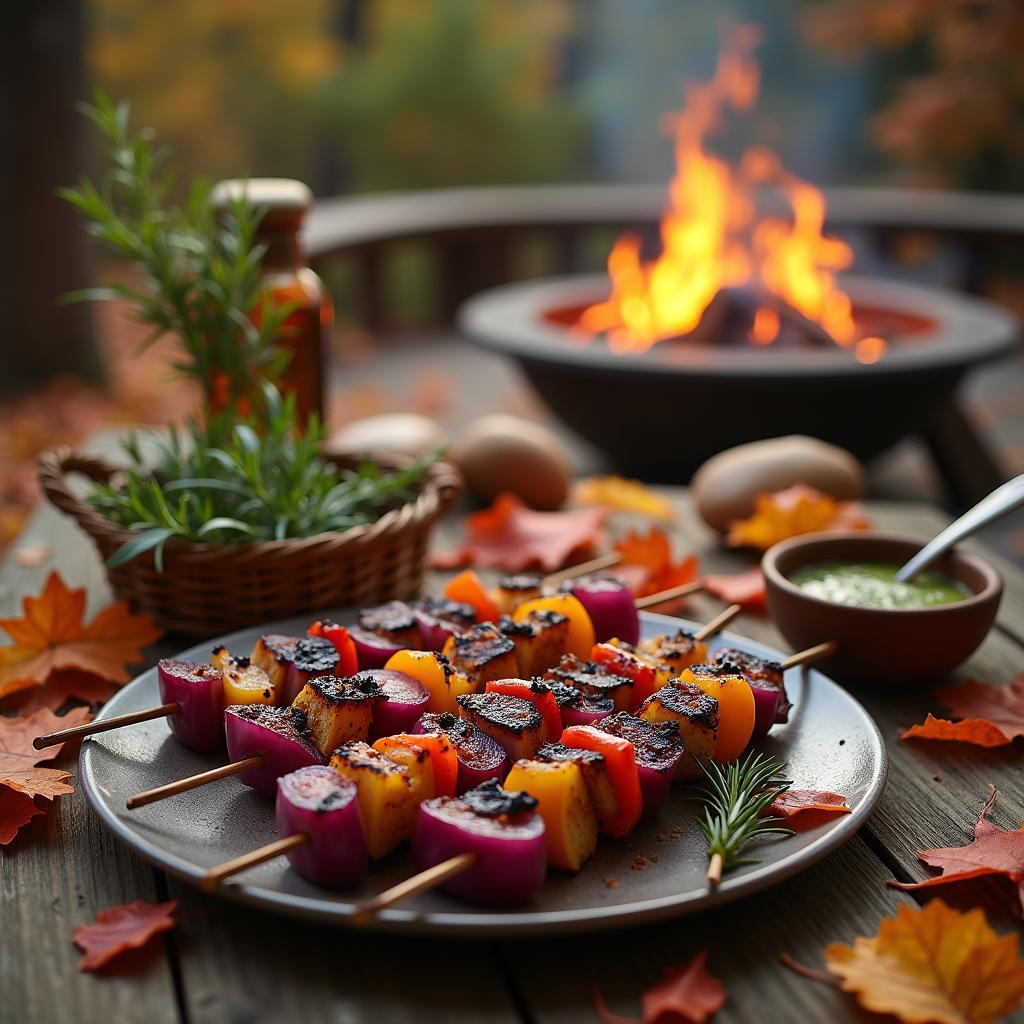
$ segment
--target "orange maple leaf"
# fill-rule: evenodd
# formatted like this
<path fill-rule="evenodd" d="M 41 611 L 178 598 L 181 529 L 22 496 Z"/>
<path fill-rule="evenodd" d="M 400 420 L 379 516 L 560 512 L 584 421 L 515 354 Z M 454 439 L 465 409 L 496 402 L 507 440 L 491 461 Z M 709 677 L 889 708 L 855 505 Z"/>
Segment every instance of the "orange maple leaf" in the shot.
<path fill-rule="evenodd" d="M 573 489 L 573 501 L 583 505 L 601 505 L 621 511 L 634 513 L 669 522 L 678 519 L 677 511 L 668 500 L 638 481 L 615 476 L 593 476 L 578 480 Z"/>
<path fill-rule="evenodd" d="M 59 669 L 52 672 L 43 684 L 14 692 L 0 699 L 0 711 L 28 714 L 40 709 L 59 710 L 71 700 L 79 701 L 91 706 L 94 710 L 106 702 L 117 690 L 117 685 L 96 675 L 76 669 Z"/>
<path fill-rule="evenodd" d="M 62 770 L 37 767 L 31 767 L 26 769 L 6 773 L 0 781 L 3 785 L 33 798 L 38 797 L 51 800 L 58 796 L 72 794 L 74 790 L 73 786 L 67 785 L 65 780 L 70 778 L 70 773 Z"/>
<path fill-rule="evenodd" d="M 0 846 L 6 846 L 16 837 L 21 827 L 29 822 L 33 817 L 44 813 L 43 809 L 36 806 L 32 798 L 24 793 L 11 789 L 0 787 Z"/>
<path fill-rule="evenodd" d="M 645 533 L 631 531 L 615 542 L 614 549 L 621 554 L 622 560 L 615 570 L 633 591 L 635 596 L 640 597 L 678 586 L 696 579 L 699 571 L 699 559 L 692 554 L 678 561 L 673 561 L 671 543 L 666 532 L 657 527 L 652 527 Z"/>
<path fill-rule="evenodd" d="M 124 952 L 142 947 L 159 933 L 171 930 L 176 923 L 172 915 L 177 905 L 176 900 L 153 905 L 137 899 L 128 904 L 103 910 L 98 914 L 95 925 L 78 925 L 73 932 L 73 941 L 85 952 L 79 963 L 79 970 L 96 971 Z"/>
<path fill-rule="evenodd" d="M 612 1012 L 608 1009 L 602 994 L 594 982 L 590 987 L 597 1014 L 605 1024 L 663 1024 L 670 1021 L 688 1022 L 692 1024 L 703 1024 L 726 1002 L 726 992 L 721 982 L 706 970 L 707 953 L 702 952 L 683 966 L 664 968 L 662 981 L 645 991 L 641 997 L 642 1019 L 626 1018 Z"/>
<path fill-rule="evenodd" d="M 765 550 L 780 541 L 794 536 L 826 530 L 849 529 L 871 529 L 871 523 L 861 514 L 859 504 L 849 501 L 839 501 L 804 484 L 797 484 L 782 491 L 759 494 L 755 500 L 755 512 L 750 518 L 732 523 L 726 539 L 727 544 L 734 546 L 747 546 Z"/>
<path fill-rule="evenodd" d="M 55 669 L 76 668 L 115 682 L 128 681 L 127 665 L 141 660 L 143 647 L 159 638 L 161 633 L 148 618 L 130 614 L 124 602 L 116 602 L 102 611 L 86 626 L 82 621 L 85 608 L 85 589 L 69 589 L 56 572 L 50 574 L 41 596 L 24 598 L 24 617 L 0 620 L 0 626 L 13 642 L 0 650 L 0 696 L 43 683 Z"/>
<path fill-rule="evenodd" d="M 840 979 L 842 989 L 854 993 L 862 1007 L 878 1013 L 890 1013 L 908 1024 L 932 1021 L 942 1024 L 988 1024 L 1014 1011 L 1024 998 L 1024 964 L 1019 957 L 1019 937 L 1015 935 L 1000 937 L 992 930 L 980 908 L 962 913 L 935 899 L 923 908 L 901 906 L 896 917 L 882 920 L 876 938 L 857 938 L 852 946 L 834 944 L 825 949 L 826 968 Z"/>
<path fill-rule="evenodd" d="M 21 771 L 57 757 L 63 749 L 63 743 L 37 751 L 32 745 L 32 741 L 36 736 L 83 723 L 92 718 L 87 708 L 76 708 L 59 717 L 46 709 L 40 709 L 30 714 L 17 716 L 12 718 L 0 716 L 0 785 L 8 773 Z"/>

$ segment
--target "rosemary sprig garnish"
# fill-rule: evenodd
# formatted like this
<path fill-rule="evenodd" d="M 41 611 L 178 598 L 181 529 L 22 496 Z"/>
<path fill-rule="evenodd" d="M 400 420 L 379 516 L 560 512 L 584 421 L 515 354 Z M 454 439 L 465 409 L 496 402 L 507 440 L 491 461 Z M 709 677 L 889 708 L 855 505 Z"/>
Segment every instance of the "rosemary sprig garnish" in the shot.
<path fill-rule="evenodd" d="M 724 871 L 744 864 L 757 863 L 753 858 L 741 859 L 739 855 L 743 847 L 754 838 L 769 834 L 792 834 L 792 830 L 778 826 L 779 818 L 761 816 L 777 796 L 789 789 L 791 782 L 781 778 L 786 765 L 772 757 L 752 752 L 743 759 L 726 766 L 710 761 L 698 761 L 707 779 L 706 784 L 698 788 L 698 793 L 705 806 L 704 817 L 699 824 L 708 841 L 709 863 L 707 879 L 710 886 L 717 886 Z"/>

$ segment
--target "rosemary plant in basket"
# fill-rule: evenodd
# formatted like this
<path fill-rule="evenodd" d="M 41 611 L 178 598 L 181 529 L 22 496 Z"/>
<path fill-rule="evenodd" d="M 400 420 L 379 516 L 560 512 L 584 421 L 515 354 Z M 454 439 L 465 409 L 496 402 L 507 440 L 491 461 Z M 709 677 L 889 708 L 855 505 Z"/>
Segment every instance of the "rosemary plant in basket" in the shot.
<path fill-rule="evenodd" d="M 255 240 L 260 214 L 240 195 L 223 219 L 215 215 L 206 183 L 194 183 L 183 205 L 171 202 L 172 179 L 164 169 L 167 152 L 156 146 L 152 130 L 129 128 L 129 106 L 98 93 L 94 104 L 81 107 L 103 137 L 111 168 L 99 187 L 88 180 L 59 193 L 82 213 L 89 234 L 135 270 L 130 282 L 116 281 L 69 295 L 68 300 L 120 300 L 127 305 L 133 318 L 153 329 L 145 345 L 169 335 L 179 346 L 174 369 L 196 382 L 202 394 L 202 415 L 155 438 L 147 454 L 137 433 L 123 443 L 127 464 L 117 486 L 97 485 L 87 500 L 107 518 L 136 534 L 111 557 L 110 565 L 120 565 L 150 550 L 160 569 L 164 547 L 172 538 L 215 544 L 308 537 L 373 522 L 386 510 L 409 499 L 435 456 L 424 458 L 403 471 L 386 473 L 370 461 L 347 473 L 320 454 L 324 430 L 315 416 L 300 425 L 292 397 L 282 397 L 271 382 L 287 363 L 287 353 L 276 344 L 289 308 L 275 303 L 261 285 L 261 247 Z"/>

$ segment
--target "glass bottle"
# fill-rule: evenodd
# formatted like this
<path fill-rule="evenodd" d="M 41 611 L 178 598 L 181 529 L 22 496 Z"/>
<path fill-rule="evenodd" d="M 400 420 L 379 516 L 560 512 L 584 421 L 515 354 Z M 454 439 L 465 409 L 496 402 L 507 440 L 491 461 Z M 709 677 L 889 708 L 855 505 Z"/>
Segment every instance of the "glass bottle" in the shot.
<path fill-rule="evenodd" d="M 276 302 L 291 305 L 291 310 L 284 320 L 276 343 L 291 353 L 288 365 L 277 383 L 282 393 L 294 393 L 300 422 L 304 423 L 312 412 L 323 420 L 325 403 L 325 367 L 334 315 L 333 305 L 322 281 L 306 264 L 299 237 L 300 228 L 312 201 L 312 192 L 303 182 L 290 179 L 254 178 L 222 181 L 215 186 L 212 197 L 215 207 L 223 208 L 244 190 L 251 205 L 264 212 L 257 233 L 257 240 L 266 246 L 262 261 L 263 282 Z"/>

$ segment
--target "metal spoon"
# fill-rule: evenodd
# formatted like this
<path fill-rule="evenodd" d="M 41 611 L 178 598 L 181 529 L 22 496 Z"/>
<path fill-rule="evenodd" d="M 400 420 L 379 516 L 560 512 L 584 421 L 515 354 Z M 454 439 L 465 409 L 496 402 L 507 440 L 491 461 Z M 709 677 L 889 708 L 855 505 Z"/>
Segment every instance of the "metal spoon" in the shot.
<path fill-rule="evenodd" d="M 1024 505 L 1024 473 L 1003 484 L 941 532 L 900 568 L 896 575 L 897 582 L 907 582 L 923 569 L 957 543 L 973 534 L 983 527 Z"/>

